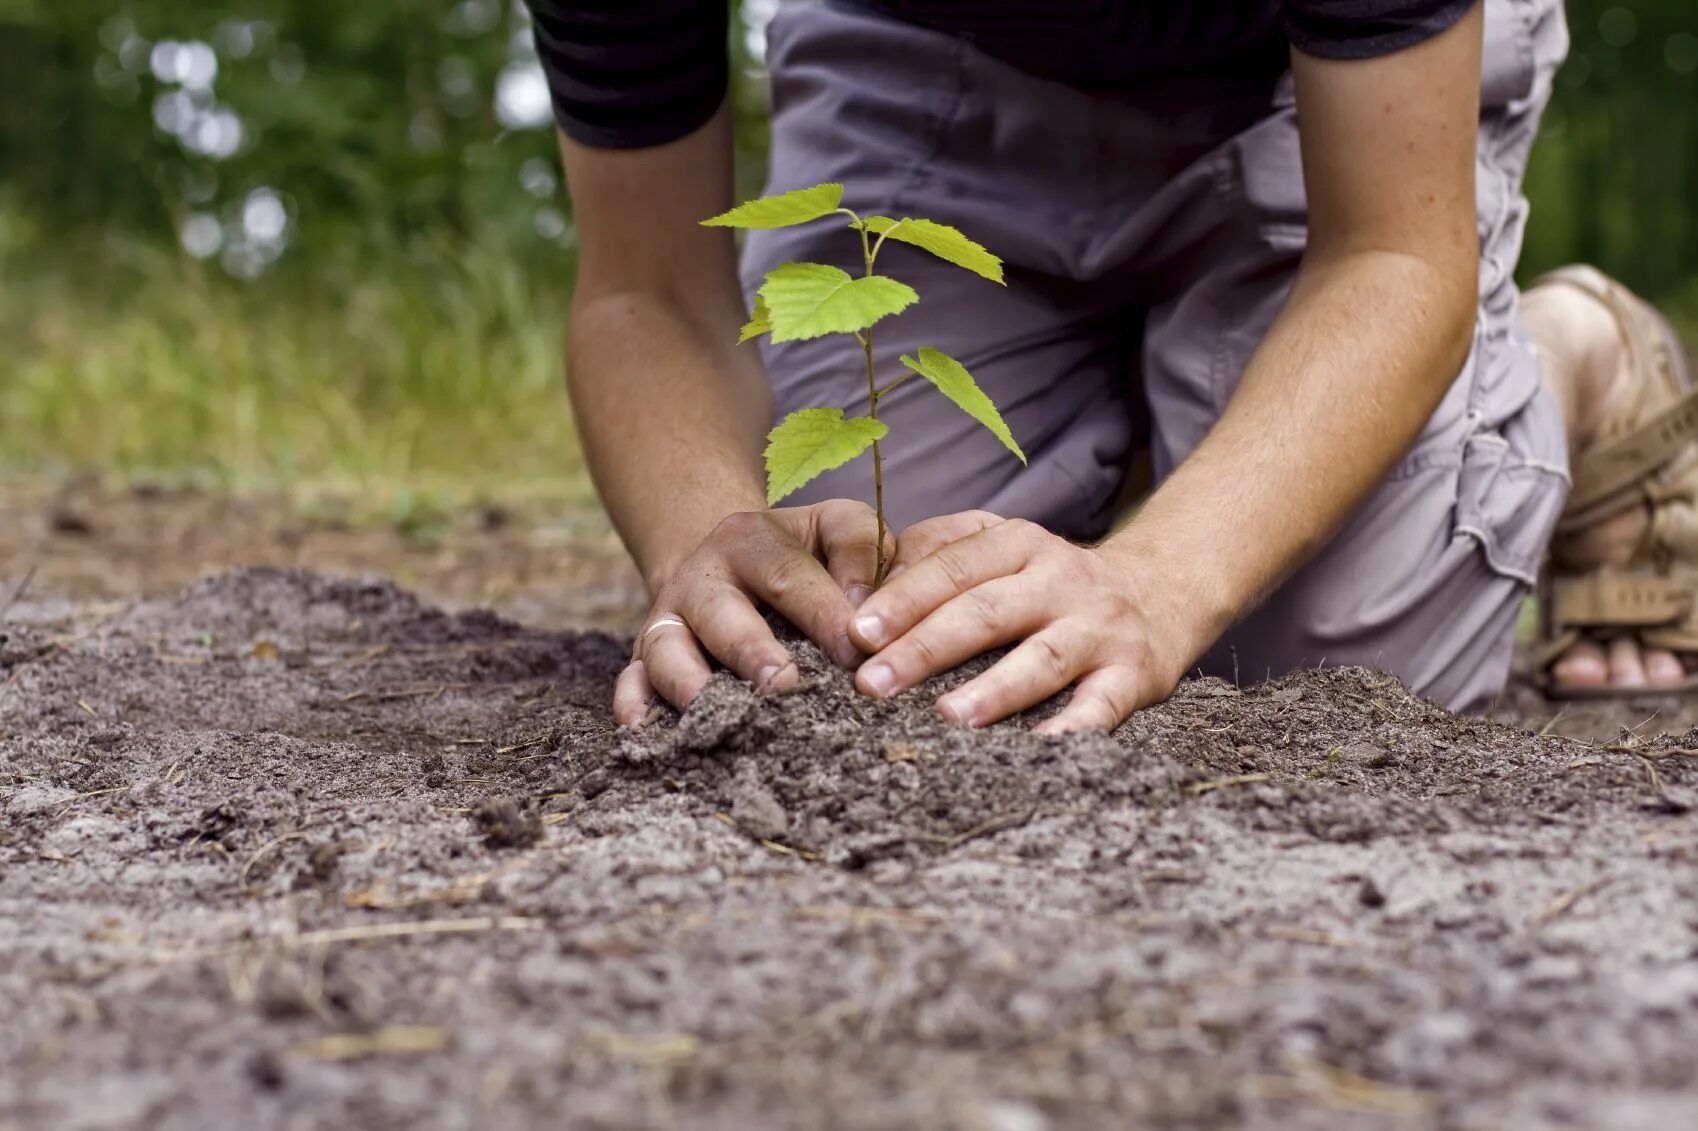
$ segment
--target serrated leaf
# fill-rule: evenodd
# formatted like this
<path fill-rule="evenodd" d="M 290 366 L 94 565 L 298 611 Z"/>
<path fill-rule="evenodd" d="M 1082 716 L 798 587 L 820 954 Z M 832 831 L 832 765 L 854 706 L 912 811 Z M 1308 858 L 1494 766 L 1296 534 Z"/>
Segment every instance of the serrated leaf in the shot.
<path fill-rule="evenodd" d="M 841 184 L 828 183 L 745 202 L 723 213 L 700 222 L 704 226 L 718 226 L 749 229 L 773 229 L 804 223 L 833 213 L 839 208 L 844 190 Z"/>
<path fill-rule="evenodd" d="M 884 317 L 899 312 L 919 299 L 913 289 L 891 278 L 879 275 L 854 277 L 834 266 L 811 263 L 786 263 L 768 272 L 758 294 L 767 307 L 773 342 L 809 339 L 830 333 L 863 331 Z"/>
<path fill-rule="evenodd" d="M 772 330 L 770 315 L 763 298 L 757 293 L 750 321 L 741 330 L 738 340 L 739 345 Z"/>
<path fill-rule="evenodd" d="M 922 347 L 918 352 L 918 358 L 904 355 L 900 358 L 904 365 L 933 384 L 942 394 L 990 431 L 1024 464 L 1027 459 L 992 401 L 979 387 L 967 369 L 958 361 L 931 347 Z"/>
<path fill-rule="evenodd" d="M 1005 285 L 1002 260 L 954 227 L 925 219 L 905 218 L 899 221 L 889 217 L 875 216 L 863 221 L 869 232 L 918 247 L 938 257 L 997 283 Z"/>
<path fill-rule="evenodd" d="M 887 424 L 870 417 L 845 418 L 842 410 L 835 408 L 816 408 L 794 411 L 770 431 L 765 456 L 768 485 L 768 506 L 773 505 L 819 475 L 851 461 L 889 433 Z"/>

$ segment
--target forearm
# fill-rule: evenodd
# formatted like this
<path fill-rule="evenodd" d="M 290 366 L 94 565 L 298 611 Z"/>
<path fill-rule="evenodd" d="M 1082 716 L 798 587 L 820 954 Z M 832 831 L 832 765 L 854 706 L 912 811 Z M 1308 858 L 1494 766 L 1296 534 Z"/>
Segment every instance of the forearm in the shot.
<path fill-rule="evenodd" d="M 592 478 L 612 520 L 653 592 L 724 516 L 764 507 L 760 454 L 771 414 L 770 395 L 751 346 L 734 346 L 730 334 L 711 335 L 664 295 L 614 292 L 590 296 L 576 305 L 569 336 L 568 383 Z"/>
<path fill-rule="evenodd" d="M 698 222 L 729 207 L 731 195 L 731 121 L 724 105 L 705 125 L 680 140 L 651 148 L 601 151 L 559 138 L 582 241 L 568 342 L 568 383 L 590 471 L 606 508 L 653 592 L 726 515 L 764 507 L 760 455 L 770 419 L 770 397 L 753 347 L 736 345 L 737 328 L 747 317 L 738 283 L 733 242 L 727 230 L 704 228 Z"/>
<path fill-rule="evenodd" d="M 1169 578 L 1194 652 L 1199 652 L 1325 543 L 1409 448 L 1467 357 L 1475 306 L 1473 273 L 1467 257 L 1441 262 L 1385 251 L 1363 250 L 1304 266 L 1287 306 L 1257 351 L 1217 426 L 1155 494 L 1135 519 L 1105 547 L 1129 565 Z"/>

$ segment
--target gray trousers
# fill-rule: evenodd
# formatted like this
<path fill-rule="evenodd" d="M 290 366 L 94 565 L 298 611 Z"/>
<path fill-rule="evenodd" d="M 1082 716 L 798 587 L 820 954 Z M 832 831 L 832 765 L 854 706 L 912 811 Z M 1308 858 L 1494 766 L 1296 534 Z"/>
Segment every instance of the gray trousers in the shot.
<path fill-rule="evenodd" d="M 1185 458 L 1211 429 L 1287 295 L 1306 243 L 1306 209 L 1291 81 L 1209 76 L 1114 93 L 1082 92 L 1011 68 L 957 38 L 832 6 L 784 5 L 769 34 L 774 111 L 770 192 L 841 180 L 848 205 L 864 214 L 925 217 L 957 226 L 1005 258 L 1009 285 L 1003 289 L 905 246 L 886 244 L 879 267 L 916 287 L 922 302 L 875 334 L 880 371 L 899 373 L 898 355 L 929 344 L 962 359 L 996 402 L 1031 460 L 1027 467 L 923 382 L 908 382 L 880 406 L 892 432 L 885 444 L 887 503 L 896 529 L 929 516 L 975 508 L 1031 519 L 1077 540 L 1100 539 L 1110 528 L 1134 452 L 1147 446 L 1158 480 Z M 1302 666 L 1360 664 L 1391 671 L 1421 693 L 1460 710 L 1486 707 L 1506 680 L 1518 608 L 1533 581 L 1568 487 L 1563 425 L 1520 317 L 1513 275 L 1528 209 L 1519 186 L 1567 34 L 1559 0 L 1486 0 L 1487 37 L 1477 175 L 1482 265 L 1473 351 L 1413 448 L 1329 545 L 1209 651 L 1202 669 L 1247 682 Z M 858 351 L 837 337 L 764 347 L 777 414 L 812 406 L 861 407 L 866 392 Z M 767 269 L 787 260 L 816 260 L 859 270 L 859 246 L 848 232 L 821 224 L 752 234 L 743 261 L 743 286 L 751 294 Z M 862 460 L 817 479 L 791 501 L 872 497 L 871 466 Z"/>

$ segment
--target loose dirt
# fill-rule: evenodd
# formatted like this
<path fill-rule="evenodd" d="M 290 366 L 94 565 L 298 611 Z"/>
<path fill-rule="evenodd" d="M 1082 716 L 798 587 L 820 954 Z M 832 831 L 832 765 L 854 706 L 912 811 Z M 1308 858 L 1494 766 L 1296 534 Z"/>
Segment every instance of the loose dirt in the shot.
<path fill-rule="evenodd" d="M 640 733 L 613 730 L 605 704 L 628 642 L 608 635 L 527 628 L 484 611 L 439 612 L 390 584 L 266 569 L 227 573 L 154 598 L 91 605 L 36 588 L 11 606 L 0 635 L 0 1128 L 904 1128 L 1033 1131 L 1054 1128 L 1685 1128 L 1698 1121 L 1698 732 L 1655 738 L 1652 724 L 1592 742 L 1507 726 L 1446 715 L 1369 671 L 1314 672 L 1250 690 L 1199 680 L 1110 736 L 1037 739 L 1018 722 L 974 734 L 945 725 L 930 708 L 941 683 L 886 704 L 867 701 L 802 645 L 803 686 L 768 700 L 721 676 L 682 719 L 662 712 Z"/>

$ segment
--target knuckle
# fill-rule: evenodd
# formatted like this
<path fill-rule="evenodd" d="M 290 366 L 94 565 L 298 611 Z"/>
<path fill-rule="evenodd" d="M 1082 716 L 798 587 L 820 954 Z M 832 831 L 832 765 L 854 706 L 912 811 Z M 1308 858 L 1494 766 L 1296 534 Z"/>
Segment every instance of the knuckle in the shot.
<path fill-rule="evenodd" d="M 1043 527 L 1029 519 L 1021 518 L 1009 519 L 1004 525 L 1008 528 L 1008 536 L 1015 538 L 1026 545 L 1034 544 L 1048 536 Z"/>
<path fill-rule="evenodd" d="M 763 522 L 763 516 L 755 512 L 736 512 L 725 517 L 715 526 L 713 534 L 716 538 L 736 542 L 745 541 L 753 537 Z"/>
<path fill-rule="evenodd" d="M 873 508 L 862 500 L 836 499 L 819 504 L 818 508 L 822 514 L 836 520 L 858 521 L 875 515 Z"/>
<path fill-rule="evenodd" d="M 770 600 L 774 602 L 782 601 L 794 595 L 804 587 L 812 563 L 798 555 L 781 555 L 768 562 L 765 573 L 765 580 Z"/>
<path fill-rule="evenodd" d="M 947 583 L 956 591 L 971 592 L 971 568 L 965 557 L 951 546 L 936 552 L 935 559 L 938 570 Z"/>
<path fill-rule="evenodd" d="M 1008 612 L 1006 599 L 995 590 L 985 586 L 978 586 L 967 590 L 962 595 L 962 599 L 969 607 L 974 617 L 987 626 L 1000 626 L 1006 618 Z"/>
<path fill-rule="evenodd" d="M 904 654 L 912 659 L 914 668 L 918 670 L 932 671 L 940 658 L 939 649 L 923 634 L 914 634 L 907 640 Z M 908 666 L 899 665 L 899 670 Z"/>
<path fill-rule="evenodd" d="M 1070 673 L 1071 665 L 1068 657 L 1052 638 L 1046 635 L 1038 635 L 1031 639 L 1036 659 L 1047 674 L 1057 680 L 1065 680 Z"/>

